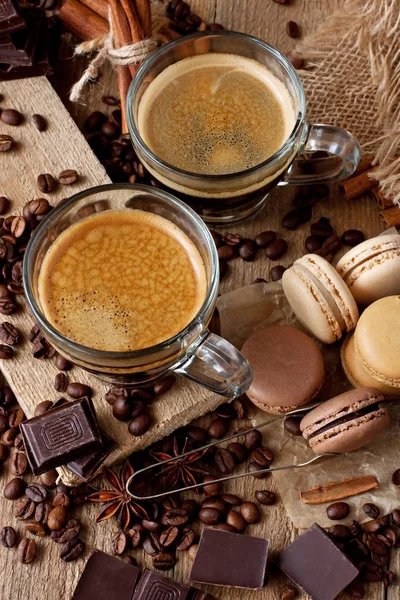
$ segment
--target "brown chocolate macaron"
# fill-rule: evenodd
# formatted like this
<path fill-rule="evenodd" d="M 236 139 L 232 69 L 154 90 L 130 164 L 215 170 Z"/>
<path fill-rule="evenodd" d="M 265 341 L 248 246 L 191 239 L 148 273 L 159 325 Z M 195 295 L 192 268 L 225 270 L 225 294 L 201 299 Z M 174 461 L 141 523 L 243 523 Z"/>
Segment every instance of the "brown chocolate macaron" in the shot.
<path fill-rule="evenodd" d="M 282 326 L 273 326 L 254 332 L 240 350 L 250 363 L 254 372 L 254 379 L 247 393 L 251 401 L 260 408 L 270 413 L 283 414 L 307 404 L 317 395 L 321 388 L 324 380 L 324 363 L 322 355 L 316 343 L 307 335 L 294 327 Z"/>
<path fill-rule="evenodd" d="M 384 398 L 380 391 L 374 388 L 364 388 L 355 389 L 330 399 L 309 412 L 301 421 L 300 426 L 303 436 L 307 441 L 315 454 L 336 453 L 342 453 L 356 450 L 367 445 L 389 428 L 390 424 L 390 417 L 386 408 L 379 404 Z"/>

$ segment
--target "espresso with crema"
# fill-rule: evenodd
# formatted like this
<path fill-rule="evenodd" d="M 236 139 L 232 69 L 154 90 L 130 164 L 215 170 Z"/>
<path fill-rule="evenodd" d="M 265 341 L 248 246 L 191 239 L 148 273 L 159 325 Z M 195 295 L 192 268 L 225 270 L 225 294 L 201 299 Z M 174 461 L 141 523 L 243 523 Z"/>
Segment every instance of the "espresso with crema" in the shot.
<path fill-rule="evenodd" d="M 254 60 L 233 54 L 208 53 L 184 59 L 166 68 L 150 84 L 144 93 L 139 106 L 137 125 L 143 140 L 153 153 L 167 163 L 182 170 L 201 175 L 222 175 L 244 171 L 261 163 L 273 155 L 289 137 L 295 122 L 295 113 L 289 93 L 284 84 L 263 65 Z"/>
<path fill-rule="evenodd" d="M 44 315 L 54 328 L 70 339 L 90 348 L 106 351 L 132 351 L 150 347 L 174 336 L 193 320 L 205 300 L 207 292 L 207 275 L 201 255 L 186 233 L 171 222 L 155 214 L 138 210 L 125 211 L 107 211 L 93 215 L 71 226 L 62 233 L 49 248 L 42 263 L 38 284 L 39 299 Z"/>

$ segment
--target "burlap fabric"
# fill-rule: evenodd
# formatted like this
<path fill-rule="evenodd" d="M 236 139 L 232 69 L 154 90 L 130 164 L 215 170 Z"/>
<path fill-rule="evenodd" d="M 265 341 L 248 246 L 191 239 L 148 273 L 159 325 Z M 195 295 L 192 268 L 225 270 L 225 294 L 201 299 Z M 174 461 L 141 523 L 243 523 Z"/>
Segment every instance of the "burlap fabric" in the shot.
<path fill-rule="evenodd" d="M 343 7 L 326 20 L 316 34 L 304 40 L 297 49 L 305 61 L 305 69 L 300 71 L 308 102 L 309 117 L 312 121 L 334 124 L 350 130 L 360 141 L 364 153 L 374 155 L 374 164 L 380 164 L 374 175 L 379 181 L 383 192 L 392 198 L 393 203 L 400 204 L 400 0 L 347 0 Z"/>

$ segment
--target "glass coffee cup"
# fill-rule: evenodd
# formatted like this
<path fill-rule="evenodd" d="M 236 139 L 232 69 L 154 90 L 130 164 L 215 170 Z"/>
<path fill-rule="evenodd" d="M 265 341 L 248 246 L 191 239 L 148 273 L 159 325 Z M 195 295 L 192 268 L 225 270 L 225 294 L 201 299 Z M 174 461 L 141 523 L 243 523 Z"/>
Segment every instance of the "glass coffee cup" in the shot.
<path fill-rule="evenodd" d="M 201 218 L 189 207 L 166 192 L 145 186 L 125 184 L 111 184 L 93 188 L 77 194 L 54 208 L 36 230 L 27 247 L 23 267 L 23 282 L 27 302 L 43 334 L 59 353 L 79 366 L 109 381 L 135 385 L 142 385 L 171 371 L 194 381 L 218 394 L 231 398 L 241 395 L 248 389 L 252 380 L 252 369 L 247 361 L 234 346 L 224 339 L 209 331 L 208 327 L 215 308 L 219 281 L 219 271 L 217 251 L 210 233 Z M 152 346 L 132 351 L 104 351 L 85 346 L 69 338 L 58 330 L 46 317 L 39 291 L 39 275 L 48 250 L 65 230 L 97 213 L 105 215 L 105 211 L 133 211 L 142 211 L 162 217 L 173 224 L 188 236 L 200 255 L 206 275 L 204 300 L 195 317 L 177 334 Z"/>
<path fill-rule="evenodd" d="M 336 126 L 308 123 L 306 119 L 306 102 L 303 88 L 298 75 L 288 60 L 275 48 L 252 36 L 235 32 L 220 31 L 193 34 L 174 41 L 160 48 L 142 65 L 131 84 L 127 99 L 127 116 L 130 135 L 136 152 L 140 160 L 153 177 L 159 181 L 163 187 L 190 205 L 207 223 L 224 225 L 246 218 L 256 213 L 263 207 L 272 188 L 278 185 L 319 183 L 336 181 L 347 177 L 353 173 L 360 159 L 359 142 L 348 132 Z M 215 53 L 238 56 L 237 60 L 250 59 L 265 67 L 288 92 L 293 112 L 293 126 L 283 144 L 267 159 L 248 168 L 224 174 L 209 174 L 180 168 L 160 157 L 145 141 L 139 124 L 144 95 L 155 79 L 167 69 L 176 66 L 181 60 Z M 186 135 L 182 129 L 182 138 Z"/>

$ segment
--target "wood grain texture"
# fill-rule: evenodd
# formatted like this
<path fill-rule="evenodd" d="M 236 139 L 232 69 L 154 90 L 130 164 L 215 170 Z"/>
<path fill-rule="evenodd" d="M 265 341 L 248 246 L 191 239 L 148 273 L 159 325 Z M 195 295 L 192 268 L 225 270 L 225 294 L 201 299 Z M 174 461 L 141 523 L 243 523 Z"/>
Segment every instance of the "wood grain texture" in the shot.
<path fill-rule="evenodd" d="M 30 565 L 20 565 L 16 560 L 16 551 L 0 548 L 0 600 L 70 600 L 73 591 L 90 549 L 95 547 L 109 552 L 111 538 L 116 529 L 115 523 L 110 522 L 94 527 L 95 507 L 85 506 L 83 510 L 76 510 L 76 515 L 82 512 L 85 529 L 82 535 L 88 548 L 84 557 L 75 563 L 65 564 L 58 559 L 59 547 L 45 538 L 38 541 L 41 559 Z M 294 48 L 295 41 L 286 36 L 285 27 L 288 20 L 297 20 L 303 34 L 313 31 L 318 25 L 342 0 L 292 0 L 285 6 L 269 0 L 194 0 L 189 3 L 204 20 L 220 22 L 226 27 L 257 35 L 284 51 Z M 91 111 L 97 109 L 109 111 L 101 102 L 102 94 L 117 94 L 115 78 L 110 69 L 105 67 L 99 83 L 89 86 L 83 103 L 72 106 L 66 99 L 71 85 L 79 76 L 85 63 L 82 58 L 71 62 L 70 36 L 67 36 L 62 52 L 58 79 L 53 83 L 75 120 L 80 126 Z M 266 229 L 276 230 L 289 242 L 289 252 L 279 263 L 287 266 L 304 252 L 304 240 L 308 232 L 308 226 L 304 225 L 294 232 L 283 231 L 281 225 L 282 216 L 291 208 L 295 190 L 281 188 L 274 191 L 266 208 L 250 221 L 233 229 L 249 238 Z M 347 204 L 339 200 L 335 193 L 328 202 L 316 206 L 313 217 L 328 216 L 339 234 L 346 228 L 355 227 L 364 230 L 367 236 L 371 236 L 382 231 L 375 204 L 366 198 Z M 271 540 L 270 560 L 298 534 L 291 525 L 280 499 L 275 506 L 261 508 L 264 516 L 261 524 L 249 527 L 249 533 L 266 537 Z M 256 260 L 247 264 L 238 259 L 230 263 L 228 273 L 221 286 L 221 293 L 248 284 L 257 277 L 270 278 L 271 263 L 261 251 Z M 279 600 L 279 587 L 288 581 L 272 570 L 271 583 L 260 593 L 222 588 L 211 588 L 216 598 L 231 600 Z M 272 478 L 260 481 L 247 478 L 226 485 L 226 491 L 231 491 L 246 499 L 251 499 L 255 489 L 277 490 Z M 182 580 L 187 580 L 191 564 L 187 556 L 179 554 L 179 559 L 174 571 L 168 574 Z M 17 524 L 12 515 L 12 502 L 0 502 L 0 525 Z M 382 584 L 369 584 L 365 600 L 384 600 L 385 594 Z M 140 552 L 135 553 L 141 566 L 151 566 L 151 560 Z M 399 586 L 394 586 L 388 591 L 387 600 L 398 600 Z M 43 374 L 36 369 L 31 379 L 33 388 Z M 399 572 L 399 557 L 394 555 L 392 568 Z M 46 389 L 47 397 L 54 398 L 51 381 Z M 5 475 L 0 477 L 0 488 L 5 485 Z M 203 425 L 208 420 L 206 416 L 198 422 Z M 299 600 L 305 600 L 307 595 L 299 594 Z M 56 369 L 52 369 L 52 379 Z M 17 529 L 23 530 L 19 523 Z M 264 441 L 269 444 L 266 435 Z"/>

